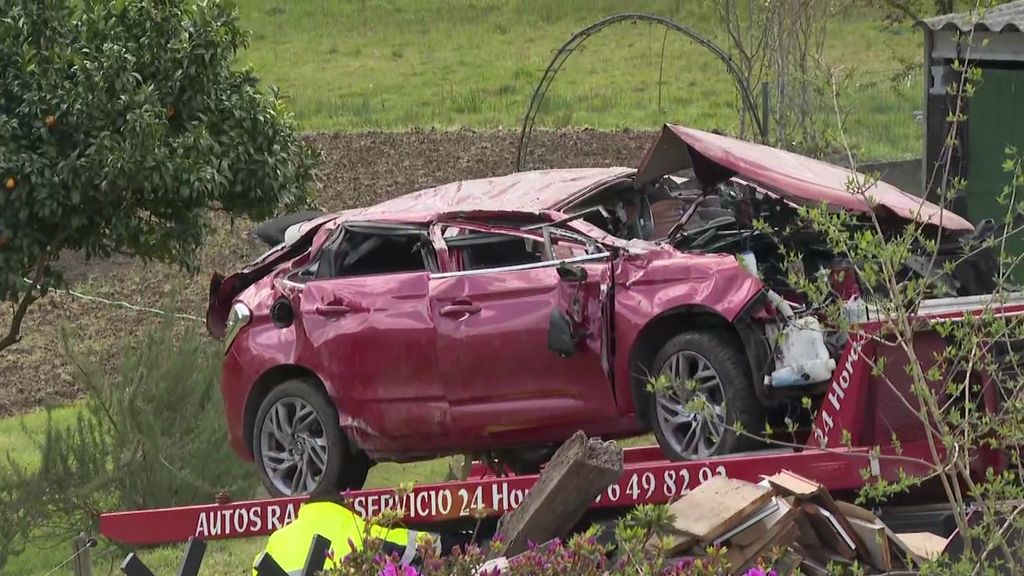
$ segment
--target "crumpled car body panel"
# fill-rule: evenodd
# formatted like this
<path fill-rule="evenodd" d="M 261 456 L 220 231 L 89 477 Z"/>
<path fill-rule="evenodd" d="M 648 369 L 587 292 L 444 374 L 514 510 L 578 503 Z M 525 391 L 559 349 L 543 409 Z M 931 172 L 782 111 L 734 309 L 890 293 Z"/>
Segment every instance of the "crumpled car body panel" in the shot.
<path fill-rule="evenodd" d="M 973 225 L 962 217 L 882 181 L 874 182 L 860 194 L 851 193 L 851 181 L 867 184 L 867 178 L 852 170 L 782 150 L 677 125 L 665 125 L 659 138 L 648 151 L 637 172 L 636 182 L 649 182 L 666 174 L 690 168 L 701 183 L 709 186 L 737 175 L 788 199 L 813 204 L 824 203 L 834 208 L 863 213 L 882 208 L 903 219 L 930 223 L 952 230 L 973 230 Z"/>
<path fill-rule="evenodd" d="M 468 271 L 450 255 L 444 225 L 503 233 L 520 224 L 537 236 L 537 222 L 561 222 L 587 200 L 623 184 L 627 190 L 689 166 L 705 186 L 739 176 L 791 201 L 828 203 L 838 209 L 868 212 L 872 204 L 844 191 L 850 171 L 776 150 L 676 126 L 667 126 L 636 172 L 625 167 L 539 171 L 447 184 L 409 194 L 377 205 L 316 217 L 297 226 L 297 244 L 279 246 L 241 272 L 212 282 L 207 324 L 214 335 L 223 335 L 226 312 L 237 301 L 251 309 L 252 319 L 226 351 L 221 383 L 232 445 L 241 455 L 251 459 L 253 416 L 268 385 L 281 375 L 305 374 L 321 381 L 349 438 L 373 459 L 406 461 L 446 454 L 557 443 L 578 429 L 608 438 L 646 432 L 648 426 L 638 418 L 634 357 L 651 323 L 681 312 L 713 316 L 719 325 L 737 324 L 766 287 L 730 254 L 684 252 L 666 243 L 622 238 L 582 218 L 561 224 L 565 231 L 586 237 L 608 253 L 606 259 L 586 261 L 587 279 L 579 291 L 561 281 L 554 266 Z M 422 243 L 432 247 L 437 262 L 426 270 L 361 276 L 314 278 L 305 283 L 291 281 L 289 275 L 313 264 L 349 226 L 398 223 L 423 232 Z M 870 192 L 878 205 L 903 219 L 918 217 L 954 230 L 972 229 L 967 221 L 886 185 L 877 184 Z M 548 324 L 553 309 L 570 309 L 579 300 L 581 336 L 577 351 L 567 360 L 546 349 Z M 292 302 L 296 321 L 284 328 L 269 319 L 270 305 L 283 298 Z M 345 309 L 338 317 L 320 310 Z"/>

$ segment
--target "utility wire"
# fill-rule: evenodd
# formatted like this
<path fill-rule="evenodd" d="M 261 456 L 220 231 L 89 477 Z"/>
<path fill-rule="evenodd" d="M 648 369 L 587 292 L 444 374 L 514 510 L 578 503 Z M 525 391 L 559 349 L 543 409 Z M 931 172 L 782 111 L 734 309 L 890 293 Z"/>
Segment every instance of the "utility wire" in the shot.
<path fill-rule="evenodd" d="M 95 538 L 91 538 L 86 541 L 85 545 L 61 563 L 49 571 L 43 576 L 51 576 L 59 570 L 75 559 L 85 551 L 96 546 L 97 542 Z"/>
<path fill-rule="evenodd" d="M 50 288 L 49 291 L 53 292 L 66 294 L 79 299 L 120 307 L 135 311 L 147 312 L 162 315 L 170 315 L 165 311 L 148 307 L 136 305 L 124 301 L 116 300 L 110 300 L 102 297 L 85 294 L 71 289 L 66 289 Z M 174 317 L 201 322 L 204 320 L 192 315 L 181 313 L 172 313 Z M 22 278 L 26 283 L 32 285 L 39 290 L 43 288 L 26 278 Z"/>

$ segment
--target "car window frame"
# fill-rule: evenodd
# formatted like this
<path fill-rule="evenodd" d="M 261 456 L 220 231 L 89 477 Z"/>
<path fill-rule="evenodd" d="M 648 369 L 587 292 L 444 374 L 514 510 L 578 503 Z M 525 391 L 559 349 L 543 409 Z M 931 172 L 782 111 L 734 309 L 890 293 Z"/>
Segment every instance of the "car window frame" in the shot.
<path fill-rule="evenodd" d="M 577 231 L 549 224 L 540 226 L 534 225 L 524 229 L 513 228 L 462 221 L 436 222 L 431 228 L 431 237 L 434 242 L 434 252 L 440 258 L 443 253 L 446 265 L 430 275 L 432 279 L 438 279 L 474 275 L 559 267 L 566 264 L 599 261 L 612 258 L 612 252 L 595 240 Z M 451 248 L 458 248 L 459 241 L 456 236 L 454 247 L 450 242 L 453 238 L 444 236 L 445 228 L 459 228 L 482 234 L 495 235 L 504 235 L 543 242 L 543 260 L 539 262 L 501 266 L 471 270 L 465 270 L 455 266 L 455 261 L 451 255 Z M 568 258 L 554 258 L 551 240 L 553 235 L 575 241 L 584 246 L 589 253 Z"/>
<path fill-rule="evenodd" d="M 420 273 L 431 274 L 440 270 L 437 252 L 429 235 L 429 227 L 403 223 L 357 221 L 341 223 L 331 234 L 308 264 L 288 274 L 286 280 L 294 284 L 307 284 L 313 282 L 334 281 L 347 279 Z M 346 276 L 332 275 L 319 276 L 319 267 L 324 258 L 334 254 L 334 250 L 338 248 L 349 231 L 364 234 L 397 235 L 420 235 L 421 247 L 420 252 L 424 265 L 423 270 L 415 270 Z M 316 265 L 318 269 L 314 275 L 299 279 L 300 274 Z"/>

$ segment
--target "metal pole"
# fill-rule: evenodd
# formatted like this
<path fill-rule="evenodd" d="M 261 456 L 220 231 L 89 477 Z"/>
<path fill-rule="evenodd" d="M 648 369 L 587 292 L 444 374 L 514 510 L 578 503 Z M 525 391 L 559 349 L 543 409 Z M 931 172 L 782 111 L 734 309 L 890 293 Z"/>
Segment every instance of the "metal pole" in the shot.
<path fill-rule="evenodd" d="M 146 565 L 134 552 L 130 552 L 125 558 L 120 567 L 120 570 L 127 576 L 155 576 L 151 570 Z"/>
<path fill-rule="evenodd" d="M 74 559 L 72 565 L 72 572 L 74 576 L 92 576 L 91 549 L 96 543 L 84 533 L 81 533 L 73 539 L 73 547 Z"/>
<path fill-rule="evenodd" d="M 256 561 L 255 570 L 257 576 L 289 576 L 272 557 L 269 553 L 263 551 Z"/>
<path fill-rule="evenodd" d="M 199 572 L 206 550 L 206 544 L 203 540 L 192 538 L 188 542 L 187 546 L 178 569 L 177 576 L 198 576 Z"/>
<path fill-rule="evenodd" d="M 313 576 L 320 573 L 323 570 L 327 554 L 331 546 L 331 541 L 317 533 L 314 537 L 303 569 L 301 573 L 302 576 Z"/>

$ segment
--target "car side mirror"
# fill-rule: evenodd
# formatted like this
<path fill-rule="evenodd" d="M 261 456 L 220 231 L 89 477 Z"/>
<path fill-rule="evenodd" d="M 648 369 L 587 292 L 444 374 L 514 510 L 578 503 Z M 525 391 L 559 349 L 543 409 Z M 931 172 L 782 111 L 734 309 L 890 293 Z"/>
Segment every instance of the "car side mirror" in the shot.
<path fill-rule="evenodd" d="M 572 356 L 575 352 L 577 343 L 571 320 L 565 312 L 557 308 L 552 310 L 549 323 L 548 344 L 548 349 L 553 352 L 564 358 Z"/>
<path fill-rule="evenodd" d="M 578 283 L 586 281 L 588 276 L 586 269 L 580 266 L 576 266 L 567 264 L 563 264 L 558 267 L 557 271 L 559 276 L 562 281 L 572 283 Z"/>

